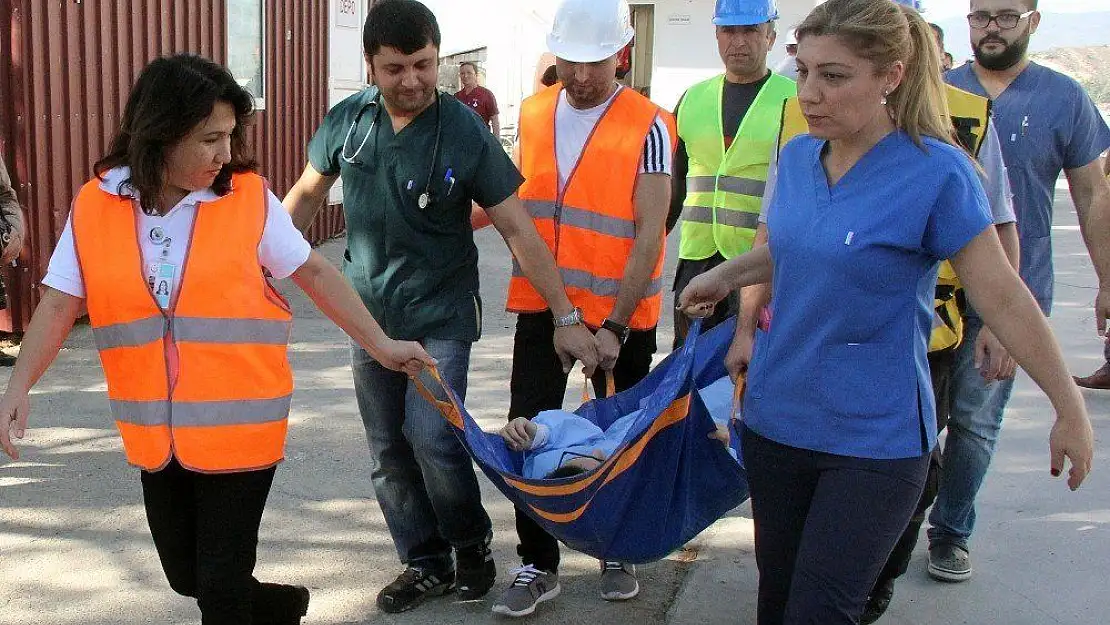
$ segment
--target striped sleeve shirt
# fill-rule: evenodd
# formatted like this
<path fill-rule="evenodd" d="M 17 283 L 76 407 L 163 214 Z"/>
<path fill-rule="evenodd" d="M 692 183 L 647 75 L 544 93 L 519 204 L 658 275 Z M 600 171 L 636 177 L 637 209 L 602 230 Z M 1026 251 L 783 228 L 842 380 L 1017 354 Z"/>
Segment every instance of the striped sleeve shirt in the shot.
<path fill-rule="evenodd" d="M 640 173 L 658 173 L 671 175 L 673 167 L 673 154 L 671 148 L 671 142 L 669 130 L 662 118 L 657 117 L 646 138 L 640 169 Z"/>

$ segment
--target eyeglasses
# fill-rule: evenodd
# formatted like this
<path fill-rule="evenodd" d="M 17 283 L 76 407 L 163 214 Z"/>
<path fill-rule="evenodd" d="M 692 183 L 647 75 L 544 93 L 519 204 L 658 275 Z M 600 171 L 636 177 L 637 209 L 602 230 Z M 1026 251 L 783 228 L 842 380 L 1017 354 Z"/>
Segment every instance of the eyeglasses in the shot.
<path fill-rule="evenodd" d="M 1002 13 L 997 15 L 993 15 L 986 11 L 979 11 L 968 14 L 967 19 L 970 26 L 977 29 L 987 29 L 992 21 L 997 25 L 1000 30 L 1008 30 L 1016 28 L 1021 20 L 1036 12 L 1031 10 L 1021 14 L 1013 13 Z"/>

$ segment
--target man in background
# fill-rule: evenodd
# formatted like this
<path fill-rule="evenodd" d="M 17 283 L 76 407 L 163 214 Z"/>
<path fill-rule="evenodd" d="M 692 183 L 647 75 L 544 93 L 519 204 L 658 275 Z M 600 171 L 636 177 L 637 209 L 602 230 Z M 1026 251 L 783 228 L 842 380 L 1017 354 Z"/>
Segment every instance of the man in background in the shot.
<path fill-rule="evenodd" d="M 1105 363 L 1091 375 L 1084 377 L 1075 377 L 1075 381 L 1078 386 L 1085 388 L 1100 390 L 1110 390 L 1110 337 L 1107 336 L 1104 348 L 1104 353 Z M 1104 156 L 1103 165 L 1103 172 L 1105 177 L 1110 181 L 1110 153 Z"/>
<path fill-rule="evenodd" d="M 465 61 L 459 65 L 459 77 L 463 88 L 456 93 L 455 97 L 474 110 L 491 129 L 494 137 L 500 137 L 500 129 L 499 112 L 495 96 L 491 91 L 479 84 L 477 64 L 469 61 Z"/>
<path fill-rule="evenodd" d="M 1104 320 L 1110 308 L 1110 193 L 1099 156 L 1110 147 L 1110 130 L 1087 93 L 1075 80 L 1030 60 L 1027 48 L 1042 19 L 1034 0 L 971 0 L 968 18 L 974 62 L 953 69 L 944 76 L 948 84 L 992 100 L 992 120 L 1002 142 L 1002 152 L 1011 184 L 1020 238 L 1020 274 L 1046 315 L 1050 314 L 1053 300 L 1052 223 L 1056 183 L 1062 171 L 1066 176 L 1081 230 L 1100 282 L 1095 315 Z M 951 412 L 944 448 L 939 493 L 929 519 L 929 575 L 944 582 L 962 582 L 972 576 L 969 542 L 976 522 L 975 499 L 990 464 L 1002 425 L 1003 414 L 1013 387 L 1013 376 L 996 376 L 997 369 L 976 366 L 986 357 L 993 362 L 1009 359 L 1007 352 L 970 307 L 963 342 L 957 350 L 951 381 Z"/>
<path fill-rule="evenodd" d="M 7 265 L 14 262 L 21 252 L 23 244 L 25 231 L 23 216 L 19 203 L 4 162 L 0 158 L 0 247 L 0 263 Z M 17 358 L 0 351 L 0 366 L 13 366 Z M 0 308 L 7 307 L 7 292 L 4 284 L 0 282 L 0 298 L 3 302 Z"/>

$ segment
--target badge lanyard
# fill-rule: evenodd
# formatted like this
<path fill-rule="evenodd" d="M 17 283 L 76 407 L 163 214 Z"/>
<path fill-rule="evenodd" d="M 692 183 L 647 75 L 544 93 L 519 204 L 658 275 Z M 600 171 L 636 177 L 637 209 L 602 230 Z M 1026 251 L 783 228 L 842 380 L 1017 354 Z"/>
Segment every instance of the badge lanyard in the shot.
<path fill-rule="evenodd" d="M 148 268 L 147 279 L 151 291 L 160 307 L 167 310 L 170 306 L 177 266 L 168 261 L 169 251 L 173 239 L 165 235 L 164 229 L 160 226 L 154 226 L 148 233 L 149 241 L 157 246 L 162 246 L 159 259 L 151 263 Z"/>

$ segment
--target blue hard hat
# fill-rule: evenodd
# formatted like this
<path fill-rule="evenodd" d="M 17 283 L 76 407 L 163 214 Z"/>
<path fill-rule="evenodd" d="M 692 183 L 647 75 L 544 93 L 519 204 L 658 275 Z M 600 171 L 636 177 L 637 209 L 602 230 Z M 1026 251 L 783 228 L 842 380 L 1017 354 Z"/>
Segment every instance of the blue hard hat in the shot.
<path fill-rule="evenodd" d="M 775 0 L 717 0 L 713 21 L 714 26 L 747 26 L 765 23 L 779 18 Z"/>
<path fill-rule="evenodd" d="M 924 9 L 922 0 L 892 0 L 897 4 L 898 4 L 910 7 L 920 12 Z"/>

